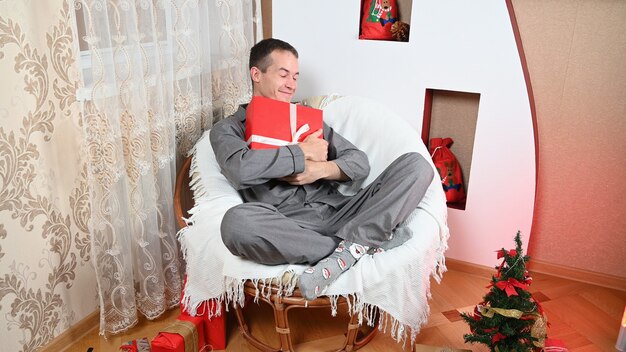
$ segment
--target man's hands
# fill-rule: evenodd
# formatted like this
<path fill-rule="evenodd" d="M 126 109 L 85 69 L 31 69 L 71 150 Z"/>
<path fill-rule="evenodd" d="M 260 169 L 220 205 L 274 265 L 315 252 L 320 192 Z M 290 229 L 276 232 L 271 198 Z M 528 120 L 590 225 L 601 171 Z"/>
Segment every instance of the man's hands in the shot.
<path fill-rule="evenodd" d="M 327 161 L 328 145 L 327 141 L 319 137 L 322 135 L 323 131 L 321 128 L 305 138 L 303 142 L 297 143 L 302 150 L 306 161 L 307 160 L 320 162 L 323 161 Z"/>
<path fill-rule="evenodd" d="M 320 161 L 322 162 L 317 161 L 305 160 L 305 168 L 303 172 L 284 177 L 279 180 L 281 180 L 289 183 L 292 185 L 303 185 L 313 183 L 319 179 L 323 178 L 327 175 L 326 164 L 329 162 Z"/>
<path fill-rule="evenodd" d="M 302 150 L 305 158 L 305 167 L 303 172 L 283 177 L 279 180 L 287 182 L 293 185 L 301 185 L 310 184 L 320 179 L 333 180 L 347 180 L 348 178 L 341 170 L 334 161 L 327 161 L 328 143 L 326 140 L 319 138 L 324 131 L 321 129 L 306 137 L 304 141 L 298 144 Z"/>

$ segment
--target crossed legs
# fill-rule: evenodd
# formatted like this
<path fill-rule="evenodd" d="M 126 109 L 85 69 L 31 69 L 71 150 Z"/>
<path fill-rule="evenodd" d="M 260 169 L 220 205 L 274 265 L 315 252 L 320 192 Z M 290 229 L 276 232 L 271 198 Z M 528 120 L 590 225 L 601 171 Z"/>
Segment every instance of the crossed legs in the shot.
<path fill-rule="evenodd" d="M 281 213 L 273 206 L 261 203 L 244 203 L 229 210 L 223 218 L 221 230 L 224 244 L 234 254 L 262 264 L 274 265 L 279 264 L 318 264 L 307 269 L 300 278 L 300 288 L 306 299 L 313 299 L 319 294 L 343 272 L 347 270 L 370 248 L 388 247 L 390 238 L 393 242 L 406 241 L 410 235 L 403 231 L 401 238 L 391 239 L 392 232 L 417 206 L 434 177 L 434 172 L 430 164 L 418 153 L 407 153 L 398 158 L 373 182 L 350 199 L 346 205 L 326 220 L 320 222 L 316 212 L 320 209 L 311 208 L 310 221 L 294 220 Z"/>

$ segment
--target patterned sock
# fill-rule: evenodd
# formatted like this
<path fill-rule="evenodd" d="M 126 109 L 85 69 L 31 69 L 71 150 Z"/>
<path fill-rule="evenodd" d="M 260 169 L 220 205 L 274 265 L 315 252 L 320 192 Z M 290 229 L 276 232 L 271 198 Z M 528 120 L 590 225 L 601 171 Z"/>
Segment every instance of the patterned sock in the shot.
<path fill-rule="evenodd" d="M 361 245 L 343 240 L 330 256 L 319 261 L 315 266 L 307 268 L 301 275 L 299 279 L 299 287 L 305 299 L 312 300 L 322 294 L 327 287 L 339 277 L 339 275 L 348 270 L 362 255 L 366 253 L 369 248 Z"/>

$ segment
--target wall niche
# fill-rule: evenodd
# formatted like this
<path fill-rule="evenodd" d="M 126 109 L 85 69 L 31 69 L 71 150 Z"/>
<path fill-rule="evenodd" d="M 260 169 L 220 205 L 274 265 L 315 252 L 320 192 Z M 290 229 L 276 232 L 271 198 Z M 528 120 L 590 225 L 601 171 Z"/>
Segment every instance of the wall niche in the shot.
<path fill-rule="evenodd" d="M 405 42 L 409 42 L 411 20 L 412 0 L 360 0 L 359 33 L 359 39 L 364 40 L 376 40 Z"/>
<path fill-rule="evenodd" d="M 470 174 L 480 96 L 478 93 L 472 93 L 428 88 L 425 93 L 424 112 L 422 134 L 423 142 L 429 147 L 431 138 L 443 138 L 450 137 L 453 141 L 450 150 L 456 157 L 460 165 L 463 176 L 463 185 L 466 196 L 462 201 L 448 203 L 448 207 L 457 209 L 465 210 L 466 201 L 470 190 Z"/>

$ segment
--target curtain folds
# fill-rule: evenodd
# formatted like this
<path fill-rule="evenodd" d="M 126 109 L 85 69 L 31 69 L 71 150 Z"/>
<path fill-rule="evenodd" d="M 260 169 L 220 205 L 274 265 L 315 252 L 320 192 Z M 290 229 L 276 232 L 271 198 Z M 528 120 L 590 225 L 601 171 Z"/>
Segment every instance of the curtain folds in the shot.
<path fill-rule="evenodd" d="M 90 218 L 91 250 L 97 278 L 101 315 L 100 334 L 117 333 L 137 323 L 138 311 L 150 319 L 158 317 L 168 308 L 177 305 L 181 295 L 183 267 L 178 248 L 172 199 L 177 161 L 190 150 L 203 131 L 211 127 L 213 122 L 233 113 L 238 105 L 251 99 L 247 57 L 258 33 L 260 0 L 219 1 L 181 0 L 74 0 L 83 83 L 77 95 L 82 108 L 90 201 Z"/>

